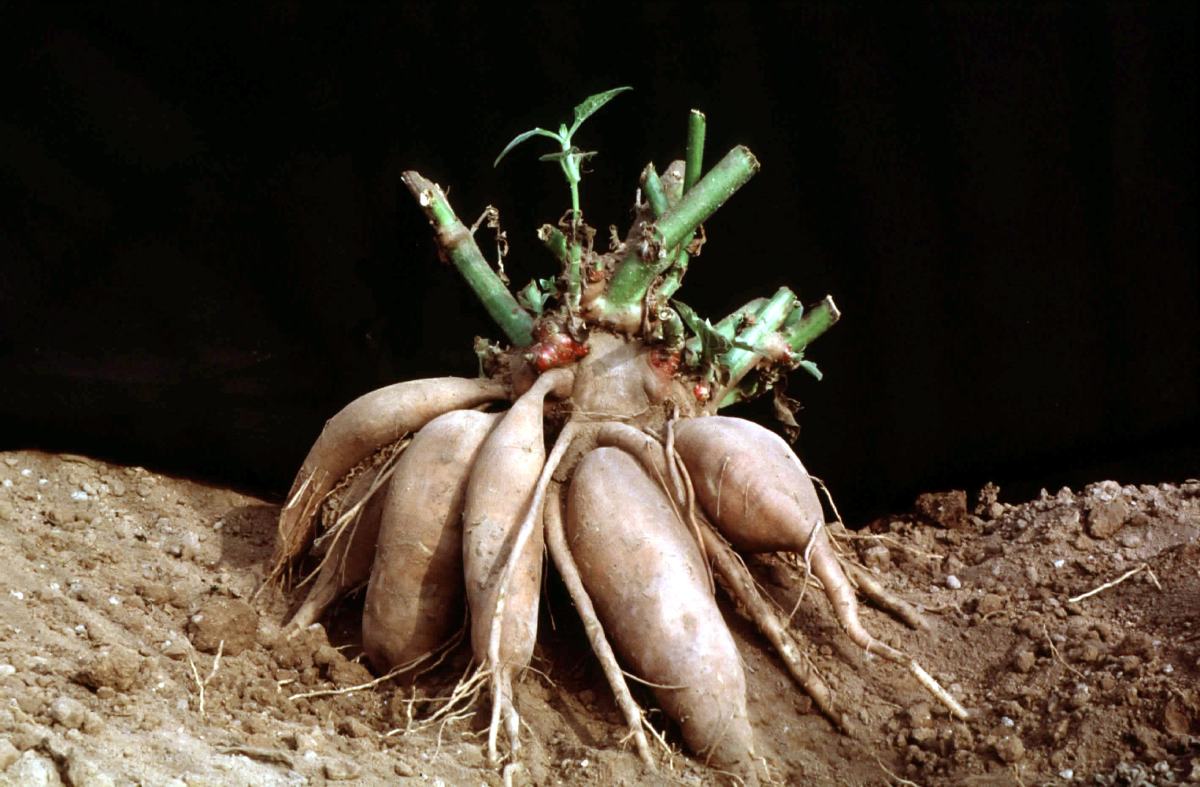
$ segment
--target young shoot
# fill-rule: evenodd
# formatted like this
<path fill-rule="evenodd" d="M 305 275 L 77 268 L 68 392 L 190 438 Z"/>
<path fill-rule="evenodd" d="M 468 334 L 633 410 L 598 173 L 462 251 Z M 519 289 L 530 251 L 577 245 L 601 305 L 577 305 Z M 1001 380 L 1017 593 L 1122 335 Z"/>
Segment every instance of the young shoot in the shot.
<path fill-rule="evenodd" d="M 572 138 L 583 122 L 618 94 L 633 88 L 624 86 L 590 96 L 574 108 L 574 123 L 569 127 L 561 123 L 557 133 L 540 128 L 535 128 L 518 135 L 502 151 L 494 162 L 495 168 L 507 153 L 520 143 L 534 136 L 544 136 L 556 140 L 562 149 L 558 152 L 544 155 L 539 160 L 559 162 L 570 188 L 572 203 L 572 231 L 568 251 L 569 256 L 567 277 L 569 297 L 572 309 L 577 308 L 581 291 L 580 272 L 581 247 L 578 230 L 581 223 L 581 215 L 578 187 L 582 177 L 581 164 L 584 159 L 596 155 L 596 151 L 584 151 L 572 145 Z"/>

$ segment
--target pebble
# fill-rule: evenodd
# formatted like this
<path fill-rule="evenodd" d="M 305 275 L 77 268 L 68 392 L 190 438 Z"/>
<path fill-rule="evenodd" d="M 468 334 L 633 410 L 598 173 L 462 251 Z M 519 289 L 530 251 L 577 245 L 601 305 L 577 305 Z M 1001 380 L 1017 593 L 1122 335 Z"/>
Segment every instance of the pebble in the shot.
<path fill-rule="evenodd" d="M 1019 737 L 1012 736 L 1000 739 L 994 746 L 995 752 L 998 758 L 1005 763 L 1011 764 L 1022 759 L 1024 755 L 1024 747 L 1022 742 Z"/>
<path fill-rule="evenodd" d="M 960 580 L 955 575 L 951 574 L 946 577 L 945 582 L 946 586 L 952 589 L 959 589 L 962 585 Z"/>
<path fill-rule="evenodd" d="M 7 784 L 13 787 L 61 787 L 63 783 L 54 762 L 48 758 L 35 753 L 31 750 L 26 752 L 16 763 L 12 765 L 6 774 Z"/>
<path fill-rule="evenodd" d="M 396 775 L 403 777 L 413 777 L 417 776 L 417 771 L 407 762 L 403 760 L 399 760 L 394 763 L 393 769 Z"/>
<path fill-rule="evenodd" d="M 67 783 L 75 787 L 114 787 L 115 782 L 112 777 L 102 773 L 96 764 L 76 754 L 72 753 L 69 757 L 66 771 Z"/>
<path fill-rule="evenodd" d="M 15 762 L 20 758 L 21 754 L 8 738 L 0 738 L 0 773 L 6 770 Z"/>
<path fill-rule="evenodd" d="M 324 774 L 327 779 L 333 781 L 340 781 L 356 779 L 361 775 L 361 770 L 357 764 L 340 760 L 325 762 L 324 769 Z"/>
<path fill-rule="evenodd" d="M 1001 610 L 1004 605 L 1004 599 L 1000 595 L 993 593 L 987 593 L 979 600 L 976 612 L 982 615 L 986 615 Z"/>
<path fill-rule="evenodd" d="M 188 624 L 188 632 L 194 646 L 202 652 L 216 653 L 222 642 L 224 656 L 234 656 L 254 645 L 257 637 L 258 615 L 254 608 L 242 601 L 223 598 L 214 598 L 204 605 L 200 612 L 192 616 Z"/>
<path fill-rule="evenodd" d="M 918 702 L 909 707 L 906 712 L 909 725 L 914 728 L 925 728 L 932 727 L 932 708 L 929 702 Z"/>
<path fill-rule="evenodd" d="M 60 696 L 50 703 L 49 715 L 58 724 L 69 729 L 78 729 L 83 726 L 87 715 L 87 710 L 83 703 L 70 697 Z"/>
<path fill-rule="evenodd" d="M 1017 654 L 1014 660 L 1014 668 L 1019 672 L 1024 673 L 1028 673 L 1033 669 L 1035 662 L 1035 655 L 1032 651 L 1024 650 Z"/>

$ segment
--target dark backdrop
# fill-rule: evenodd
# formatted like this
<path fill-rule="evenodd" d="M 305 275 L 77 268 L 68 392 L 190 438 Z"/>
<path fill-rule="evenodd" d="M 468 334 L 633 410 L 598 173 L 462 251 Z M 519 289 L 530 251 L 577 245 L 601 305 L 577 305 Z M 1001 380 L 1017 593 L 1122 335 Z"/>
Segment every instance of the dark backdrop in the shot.
<path fill-rule="evenodd" d="M 635 86 L 586 124 L 577 141 L 599 153 L 581 187 L 584 211 L 594 226 L 626 225 L 638 171 L 651 159 L 661 168 L 683 151 L 687 109 L 707 112 L 709 162 L 739 142 L 751 147 L 763 171 L 707 224 L 709 241 L 679 297 L 713 319 L 786 282 L 807 302 L 832 293 L 845 319 L 810 349 L 826 380 L 796 376 L 789 392 L 804 401 L 799 451 L 812 471 L 826 478 L 852 523 L 908 503 L 917 491 L 1000 482 L 1006 499 L 1107 478 L 1153 483 L 1200 474 L 1200 330 L 1196 244 L 1195 4 L 641 6 L 599 5 L 0 4 L 0 174 L 0 448 L 34 447 L 87 453 L 281 495 L 324 420 L 357 394 L 403 378 L 476 372 L 472 337 L 496 335 L 452 270 L 438 264 L 426 224 L 397 179 L 409 167 L 443 184 L 468 222 L 490 203 L 499 207 L 513 247 L 507 268 L 519 285 L 552 269 L 531 230 L 565 211 L 568 193 L 556 167 L 538 162 L 536 141 L 491 168 L 505 142 L 532 125 L 557 125 L 585 95 L 619 85 Z M 741 412 L 768 422 L 768 408 L 751 405 Z"/>

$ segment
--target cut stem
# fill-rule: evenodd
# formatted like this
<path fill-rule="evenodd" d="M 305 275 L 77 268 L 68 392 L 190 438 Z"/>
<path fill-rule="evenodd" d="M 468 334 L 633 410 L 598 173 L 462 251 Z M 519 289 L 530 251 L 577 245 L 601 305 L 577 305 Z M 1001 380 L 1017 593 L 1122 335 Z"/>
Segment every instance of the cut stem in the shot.
<path fill-rule="evenodd" d="M 805 312 L 797 323 L 784 331 L 783 335 L 785 340 L 794 353 L 799 353 L 810 343 L 835 324 L 841 316 L 831 296 L 827 296 L 822 301 Z"/>
<path fill-rule="evenodd" d="M 774 296 L 758 310 L 754 324 L 748 326 L 736 336 L 739 341 L 752 347 L 760 347 L 771 333 L 776 332 L 796 305 L 796 297 L 788 287 L 781 287 Z M 730 376 L 725 391 L 732 391 L 742 379 L 763 357 L 760 353 L 735 347 L 724 354 L 721 359 L 721 364 L 729 370 Z"/>
<path fill-rule="evenodd" d="M 689 116 L 688 136 L 686 158 L 686 165 L 683 189 L 685 195 L 700 180 L 702 168 L 703 155 L 706 132 L 706 119 L 704 114 L 698 110 L 692 109 Z"/>
<path fill-rule="evenodd" d="M 727 155 L 670 209 L 647 228 L 645 240 L 622 261 L 615 272 L 599 307 L 601 313 L 618 313 L 641 304 L 650 285 L 658 274 L 673 262 L 670 256 L 671 251 L 713 213 L 758 171 L 759 163 L 747 148 L 738 145 Z"/>
<path fill-rule="evenodd" d="M 661 181 L 652 163 L 648 163 L 641 174 L 640 183 L 644 194 L 647 198 L 656 219 L 660 217 L 669 210 L 668 199 Z"/>
<path fill-rule="evenodd" d="M 533 318 L 519 304 L 488 263 L 476 244 L 470 232 L 456 216 L 440 187 L 414 171 L 405 171 L 401 178 L 434 228 L 441 257 L 451 261 L 482 303 L 489 314 L 515 346 L 526 346 L 532 343 Z"/>
<path fill-rule="evenodd" d="M 549 224 L 545 224 L 537 231 L 537 237 L 560 263 L 566 264 L 569 259 L 566 238 L 562 232 Z"/>

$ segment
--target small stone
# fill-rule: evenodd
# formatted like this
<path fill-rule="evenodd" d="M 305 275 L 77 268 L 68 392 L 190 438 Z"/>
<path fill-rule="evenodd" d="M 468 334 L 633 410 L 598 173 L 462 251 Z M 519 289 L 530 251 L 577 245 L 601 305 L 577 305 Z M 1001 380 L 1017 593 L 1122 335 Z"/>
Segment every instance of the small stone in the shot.
<path fill-rule="evenodd" d="M 951 529 L 967 529 L 971 524 L 967 510 L 967 500 L 965 491 L 959 490 L 954 490 L 949 492 L 921 494 L 916 502 L 917 513 L 932 524 Z"/>
<path fill-rule="evenodd" d="M 136 491 L 139 496 L 144 498 L 149 496 L 152 491 L 151 487 L 147 483 L 143 482 L 138 484 Z"/>
<path fill-rule="evenodd" d="M 1001 739 L 994 744 L 994 749 L 997 756 L 1004 763 L 1009 764 L 1020 761 L 1024 755 L 1024 747 L 1022 741 L 1017 736 L 1009 736 Z"/>
<path fill-rule="evenodd" d="M 1126 532 L 1122 532 L 1118 538 L 1118 542 L 1125 548 L 1134 549 L 1142 545 L 1142 537 L 1138 532 L 1130 530 Z"/>
<path fill-rule="evenodd" d="M 342 781 L 356 779 L 361 775 L 361 768 L 355 763 L 339 760 L 325 762 L 324 769 L 324 774 L 327 779 L 333 781 Z"/>
<path fill-rule="evenodd" d="M 198 650 L 209 653 L 216 653 L 223 643 L 223 655 L 234 656 L 254 645 L 257 639 L 258 615 L 254 608 L 239 599 L 214 598 L 204 605 L 200 612 L 189 618 L 188 632 L 193 644 Z"/>
<path fill-rule="evenodd" d="M 1124 497 L 1119 495 L 1112 495 L 1107 500 L 1100 496 L 1089 497 L 1086 504 L 1087 510 L 1087 531 L 1093 538 L 1105 539 L 1113 535 L 1124 525 L 1129 513 Z"/>
<path fill-rule="evenodd" d="M 364 738 L 370 736 L 371 730 L 367 725 L 357 718 L 350 717 L 342 720 L 338 725 L 337 729 L 338 733 L 344 736 L 354 738 Z"/>
<path fill-rule="evenodd" d="M 994 593 L 988 593 L 981 597 L 978 603 L 976 611 L 982 615 L 987 615 L 1001 610 L 1004 605 L 1004 600 L 1002 596 Z"/>
<path fill-rule="evenodd" d="M 339 660 L 341 657 L 338 651 L 329 644 L 324 644 L 317 648 L 313 656 L 313 663 L 319 667 L 325 667 Z"/>
<path fill-rule="evenodd" d="M 1070 709 L 1076 710 L 1085 706 L 1090 699 L 1090 691 L 1086 685 L 1079 685 L 1068 699 L 1067 704 Z"/>
<path fill-rule="evenodd" d="M 961 582 L 956 575 L 950 574 L 945 579 L 946 586 L 951 589 L 958 589 L 962 587 Z"/>
<path fill-rule="evenodd" d="M 119 478 L 114 476 L 109 478 L 107 482 L 111 492 L 114 496 L 121 497 L 127 492 L 124 482 Z"/>
<path fill-rule="evenodd" d="M 139 683 L 142 663 L 141 657 L 135 652 L 123 646 L 118 645 L 93 657 L 75 677 L 76 682 L 93 689 L 99 689 L 106 686 L 121 692 L 127 692 Z"/>
<path fill-rule="evenodd" d="M 15 762 L 20 758 L 21 754 L 8 738 L 0 738 L 0 773 L 4 772 Z"/>
<path fill-rule="evenodd" d="M 66 775 L 67 783 L 75 787 L 113 787 L 115 781 L 112 777 L 102 773 L 96 764 L 73 752 L 67 757 Z"/>
<path fill-rule="evenodd" d="M 909 738 L 910 742 L 924 749 L 928 749 L 936 742 L 937 736 L 936 730 L 931 727 L 921 727 L 912 729 Z"/>
<path fill-rule="evenodd" d="M 930 703 L 924 702 L 918 702 L 908 708 L 906 712 L 909 725 L 915 729 L 920 728 L 932 727 L 932 709 Z"/>
<path fill-rule="evenodd" d="M 881 572 L 887 570 L 891 564 L 891 554 L 887 547 L 881 544 L 877 544 L 867 549 L 863 552 L 863 563 L 869 569 L 879 569 Z"/>
<path fill-rule="evenodd" d="M 1033 669 L 1035 662 L 1035 654 L 1031 651 L 1027 650 L 1023 650 L 1018 653 L 1014 659 L 1014 669 L 1021 673 L 1028 673 Z"/>
<path fill-rule="evenodd" d="M 1141 658 L 1136 655 L 1127 655 L 1120 658 L 1121 667 L 1124 672 L 1129 673 L 1136 671 L 1142 662 Z"/>
<path fill-rule="evenodd" d="M 1004 505 L 998 502 L 993 502 L 986 508 L 987 512 L 992 519 L 996 519 L 1002 516 L 1005 510 Z"/>
<path fill-rule="evenodd" d="M 58 724 L 69 729 L 78 729 L 83 726 L 86 716 L 87 710 L 83 703 L 69 697 L 58 697 L 51 704 L 49 710 L 50 717 Z"/>
<path fill-rule="evenodd" d="M 402 777 L 413 777 L 417 776 L 417 771 L 407 762 L 403 760 L 397 760 L 393 767 L 395 774 Z"/>
<path fill-rule="evenodd" d="M 9 784 L 19 787 L 59 787 L 63 784 L 56 766 L 52 760 L 31 750 L 25 753 L 5 774 Z"/>

